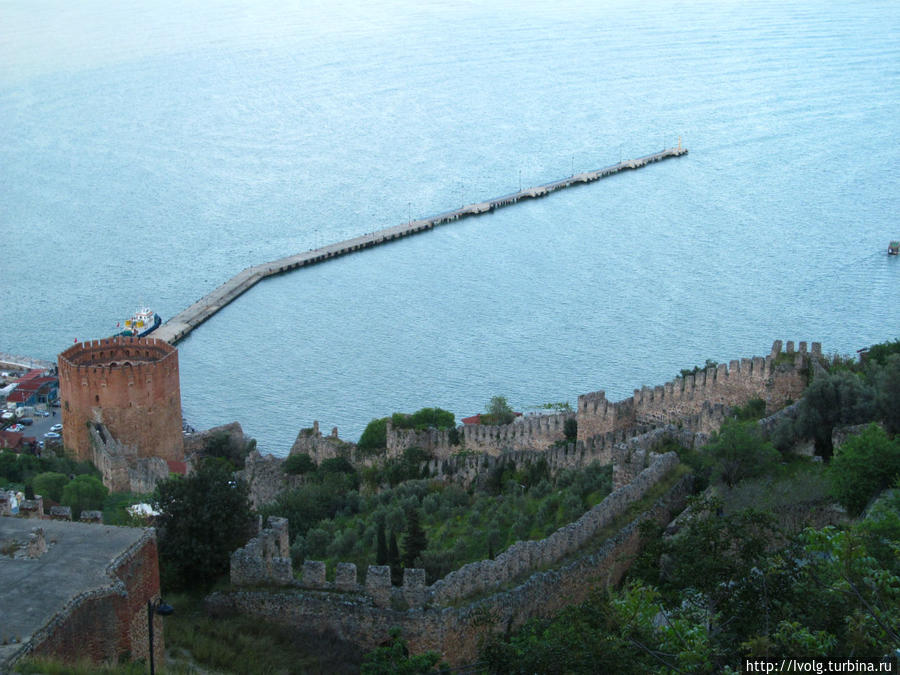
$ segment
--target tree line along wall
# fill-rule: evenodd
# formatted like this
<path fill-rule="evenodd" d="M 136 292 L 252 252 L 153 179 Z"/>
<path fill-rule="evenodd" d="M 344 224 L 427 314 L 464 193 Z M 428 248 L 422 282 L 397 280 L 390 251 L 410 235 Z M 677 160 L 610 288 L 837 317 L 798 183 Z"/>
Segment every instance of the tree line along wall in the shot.
<path fill-rule="evenodd" d="M 92 454 L 88 423 L 94 422 L 103 423 L 117 441 L 135 447 L 140 457 L 160 457 L 167 460 L 181 460 L 183 456 L 183 442 L 178 355 L 176 349 L 164 341 L 148 338 L 116 337 L 76 344 L 60 354 L 58 359 L 64 442 L 81 460 L 90 459 Z"/>
<path fill-rule="evenodd" d="M 630 460 L 636 468 L 629 475 L 630 481 L 620 481 L 621 485 L 575 521 L 560 528 L 544 539 L 517 542 L 493 559 L 468 564 L 450 573 L 423 591 L 420 605 L 426 602 L 446 605 L 475 594 L 494 589 L 537 569 L 551 565 L 574 553 L 672 471 L 680 463 L 674 451 L 661 455 L 651 455 L 642 450 L 639 461 Z M 266 529 L 231 556 L 231 581 L 237 585 L 253 585 L 267 582 L 278 585 L 292 582 L 287 519 L 270 516 Z M 308 561 L 304 564 L 302 586 L 317 589 L 325 587 L 325 563 Z M 359 590 L 356 564 L 339 562 L 336 583 L 339 590 Z M 378 566 L 370 566 L 365 587 L 375 592 L 381 585 L 368 578 L 373 574 L 390 586 L 390 575 L 384 576 Z M 424 570 L 407 570 L 415 573 L 410 581 L 418 586 L 418 571 L 424 583 Z"/>
<path fill-rule="evenodd" d="M 691 475 L 682 476 L 661 498 L 592 553 L 577 556 L 577 546 L 621 514 L 678 465 L 673 453 L 657 457 L 630 486 L 619 490 L 578 520 L 542 541 L 516 544 L 495 560 L 470 564 L 430 586 L 424 587 L 424 570 L 405 570 L 403 587 L 390 587 L 390 569 L 385 566 L 369 566 L 364 584 L 358 584 L 355 564 L 339 564 L 334 582 L 325 582 L 324 564 L 309 560 L 304 565 L 304 578 L 291 590 L 238 590 L 215 593 L 206 600 L 211 612 L 251 614 L 307 631 L 329 633 L 370 650 L 387 639 L 389 627 L 399 626 L 412 651 L 438 650 L 454 666 L 476 659 L 479 638 L 487 632 L 518 628 L 531 617 L 552 615 L 566 605 L 584 600 L 594 583 L 617 583 L 640 547 L 639 523 L 648 518 L 665 525 L 682 508 L 691 484 Z M 538 569 L 567 559 L 561 567 L 543 572 Z M 465 601 L 478 593 L 488 593 L 480 599 Z"/>
<path fill-rule="evenodd" d="M 821 358 L 821 343 L 813 342 L 809 352 L 806 342 L 799 342 L 799 350 L 795 351 L 794 342 L 788 341 L 786 351 L 782 352 L 782 341 L 776 339 L 769 356 L 731 361 L 728 365 L 722 364 L 670 382 L 660 386 L 636 389 L 633 396 L 618 402 L 609 402 L 602 391 L 581 395 L 578 400 L 578 439 L 583 441 L 602 434 L 638 424 L 661 424 L 690 421 L 692 416 L 703 412 L 704 405 L 740 405 L 755 397 L 765 401 L 769 412 L 802 395 L 807 383 L 806 377 L 810 357 Z"/>

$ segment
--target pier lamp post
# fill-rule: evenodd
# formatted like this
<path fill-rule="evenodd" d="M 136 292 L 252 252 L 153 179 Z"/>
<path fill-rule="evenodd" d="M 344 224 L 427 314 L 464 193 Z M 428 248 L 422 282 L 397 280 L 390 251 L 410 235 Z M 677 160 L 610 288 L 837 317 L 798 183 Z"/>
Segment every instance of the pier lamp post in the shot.
<path fill-rule="evenodd" d="M 149 642 L 149 657 L 150 675 L 155 675 L 154 654 L 154 629 L 153 618 L 155 613 L 161 616 L 168 616 L 174 613 L 174 608 L 163 602 L 161 598 L 153 602 L 148 600 L 147 607 Z"/>

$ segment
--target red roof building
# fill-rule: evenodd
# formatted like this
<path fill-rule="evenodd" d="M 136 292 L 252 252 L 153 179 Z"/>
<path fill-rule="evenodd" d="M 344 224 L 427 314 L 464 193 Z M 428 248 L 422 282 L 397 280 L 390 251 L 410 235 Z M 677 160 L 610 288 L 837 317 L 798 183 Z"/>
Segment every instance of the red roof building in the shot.
<path fill-rule="evenodd" d="M 16 388 L 7 398 L 8 402 L 20 405 L 33 405 L 39 403 L 47 403 L 57 398 L 59 385 L 57 377 L 47 375 L 41 370 L 32 370 L 22 377 L 15 381 Z"/>
<path fill-rule="evenodd" d="M 22 433 L 9 431 L 3 430 L 5 431 L 0 431 L 0 449 L 6 449 L 21 452 L 24 448 L 24 436 Z"/>

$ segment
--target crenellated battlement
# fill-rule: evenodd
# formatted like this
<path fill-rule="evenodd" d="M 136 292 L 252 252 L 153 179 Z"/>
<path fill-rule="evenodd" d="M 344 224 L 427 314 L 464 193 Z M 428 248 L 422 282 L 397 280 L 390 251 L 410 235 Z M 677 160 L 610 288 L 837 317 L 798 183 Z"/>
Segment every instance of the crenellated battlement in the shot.
<path fill-rule="evenodd" d="M 143 363 L 157 363 L 177 353 L 174 347 L 164 341 L 153 338 L 143 338 L 119 336 L 77 343 L 60 354 L 59 360 L 68 363 L 70 372 L 73 368 L 77 372 L 83 369 L 124 367 L 129 366 L 136 367 Z"/>
<path fill-rule="evenodd" d="M 821 343 L 813 342 L 809 350 L 806 342 L 800 342 L 797 350 L 792 340 L 782 352 L 783 342 L 776 339 L 768 356 L 737 359 L 652 387 L 646 386 L 634 390 L 633 396 L 615 403 L 608 402 L 603 391 L 579 396 L 578 417 L 578 439 L 582 441 L 613 431 L 639 424 L 702 424 L 702 431 L 708 431 L 716 416 L 714 408 L 741 405 L 753 398 L 764 399 L 768 412 L 780 407 L 790 400 L 795 400 L 801 396 L 806 384 L 806 375 L 809 358 L 822 358 Z"/>
<path fill-rule="evenodd" d="M 557 442 L 565 439 L 565 421 L 576 417 L 575 413 L 568 412 L 549 415 L 538 415 L 527 417 L 505 425 L 463 425 L 459 430 L 461 441 L 466 449 L 497 455 L 505 451 L 528 450 L 540 450 L 548 448 Z"/>

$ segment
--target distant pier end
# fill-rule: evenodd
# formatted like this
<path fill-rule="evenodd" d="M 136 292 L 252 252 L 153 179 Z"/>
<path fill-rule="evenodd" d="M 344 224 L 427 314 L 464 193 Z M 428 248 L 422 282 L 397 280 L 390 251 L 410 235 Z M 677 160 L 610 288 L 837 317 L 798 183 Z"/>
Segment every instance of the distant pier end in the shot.
<path fill-rule="evenodd" d="M 427 218 L 414 220 L 398 225 L 245 269 L 153 331 L 152 337 L 173 344 L 183 339 L 198 326 L 264 278 L 386 243 L 470 216 L 475 216 L 517 203 L 521 200 L 539 198 L 559 190 L 580 184 L 589 183 L 628 170 L 638 169 L 653 163 L 687 154 L 679 139 L 678 146 L 634 159 L 624 160 L 605 168 L 578 173 L 562 179 L 466 206 Z"/>

